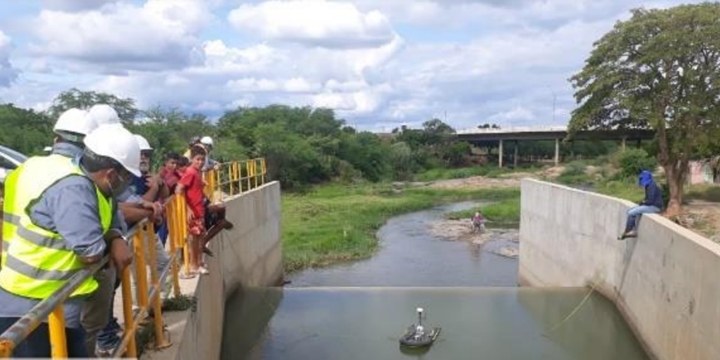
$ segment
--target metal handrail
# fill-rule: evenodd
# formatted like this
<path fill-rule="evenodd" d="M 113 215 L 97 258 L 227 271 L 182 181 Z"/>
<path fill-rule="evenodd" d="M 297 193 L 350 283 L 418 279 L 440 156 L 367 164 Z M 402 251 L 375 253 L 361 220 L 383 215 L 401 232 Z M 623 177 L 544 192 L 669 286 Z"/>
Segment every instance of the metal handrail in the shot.
<path fill-rule="evenodd" d="M 133 316 L 131 305 L 132 300 L 129 265 L 121 273 L 123 310 L 125 329 L 120 346 L 116 348 L 113 357 L 118 357 L 124 354 L 131 357 L 137 357 L 135 333 L 141 320 L 146 317 L 150 308 L 154 308 L 155 348 L 163 348 L 172 344 L 164 337 L 160 299 L 161 289 L 169 273 L 173 276 L 173 292 L 176 297 L 180 295 L 177 259 L 183 253 L 185 273 L 189 271 L 189 252 L 187 239 L 187 205 L 184 197 L 172 195 L 165 203 L 166 219 L 170 236 L 170 262 L 158 275 L 155 264 L 157 256 L 154 245 L 149 243 L 150 239 L 155 236 L 152 223 L 147 218 L 140 221 L 127 232 L 127 238 L 134 237 L 133 255 L 135 265 L 138 269 L 136 284 L 140 310 Z M 53 358 L 67 358 L 67 352 L 63 304 L 84 281 L 108 264 L 109 257 L 105 256 L 98 262 L 78 271 L 59 289 L 46 299 L 40 301 L 9 328 L 0 335 L 0 357 L 10 357 L 16 346 L 23 341 L 47 318 Z M 209 198 L 216 202 L 215 194 L 219 193 L 224 195 L 223 186 L 228 186 L 230 196 L 235 195 L 264 184 L 267 176 L 267 170 L 264 157 L 242 161 L 236 161 L 220 164 L 218 171 L 212 170 L 206 173 L 206 192 L 210 192 Z M 152 285 L 148 290 L 144 256 L 146 248 L 149 254 Z M 220 174 L 227 170 L 228 180 L 223 180 Z M 243 163 L 246 175 L 242 177 Z"/>

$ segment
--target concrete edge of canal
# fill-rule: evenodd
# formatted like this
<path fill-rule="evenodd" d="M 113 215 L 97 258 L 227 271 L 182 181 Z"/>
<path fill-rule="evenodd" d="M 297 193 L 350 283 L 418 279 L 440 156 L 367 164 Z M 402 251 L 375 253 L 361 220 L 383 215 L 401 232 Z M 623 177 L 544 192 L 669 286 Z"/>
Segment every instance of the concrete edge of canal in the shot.
<path fill-rule="evenodd" d="M 277 285 L 282 281 L 283 271 L 280 235 L 281 203 L 279 182 L 273 182 L 225 200 L 227 209 L 226 216 L 234 225 L 233 229 L 221 232 L 209 245 L 216 257 L 205 257 L 211 274 L 182 282 L 183 293 L 195 294 L 198 303 L 194 311 L 189 311 L 164 314 L 168 329 L 174 334 L 172 347 L 159 351 L 147 351 L 142 357 L 146 359 L 219 359 L 221 354 L 224 316 L 226 298 L 240 287 L 260 287 Z"/>
<path fill-rule="evenodd" d="M 537 286 L 591 286 L 615 303 L 651 357 L 659 359 L 720 359 L 720 326 L 716 323 L 720 315 L 720 284 L 718 272 L 720 268 L 720 245 L 680 226 L 658 215 L 645 215 L 640 222 L 638 238 L 616 241 L 623 228 L 627 209 L 634 204 L 623 200 L 536 180 L 523 179 L 521 189 L 521 206 L 519 280 L 522 285 Z"/>

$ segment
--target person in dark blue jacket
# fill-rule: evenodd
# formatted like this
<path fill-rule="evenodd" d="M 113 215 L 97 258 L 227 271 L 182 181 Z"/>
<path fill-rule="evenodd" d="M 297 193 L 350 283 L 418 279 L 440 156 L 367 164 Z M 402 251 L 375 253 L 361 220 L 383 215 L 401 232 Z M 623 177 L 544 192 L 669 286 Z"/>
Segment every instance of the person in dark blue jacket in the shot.
<path fill-rule="evenodd" d="M 660 213 L 664 204 L 661 190 L 654 180 L 651 171 L 644 170 L 639 174 L 638 181 L 638 185 L 644 188 L 645 192 L 645 199 L 638 205 L 628 210 L 627 215 L 627 219 L 625 231 L 619 238 L 621 240 L 629 237 L 633 237 L 637 236 L 637 225 L 642 214 L 647 213 Z"/>

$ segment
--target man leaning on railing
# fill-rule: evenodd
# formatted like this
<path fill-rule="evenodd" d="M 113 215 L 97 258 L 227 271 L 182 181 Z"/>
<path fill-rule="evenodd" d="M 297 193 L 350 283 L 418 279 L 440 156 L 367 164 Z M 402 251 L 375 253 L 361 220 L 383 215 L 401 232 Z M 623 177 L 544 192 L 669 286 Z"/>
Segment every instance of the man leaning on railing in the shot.
<path fill-rule="evenodd" d="M 85 139 L 86 149 L 78 161 L 70 161 L 65 157 L 54 155 L 30 158 L 6 178 L 3 226 L 6 236 L 3 240 L 2 266 L 0 277 L 0 332 L 4 332 L 43 299 L 47 298 L 59 289 L 76 273 L 85 267 L 101 260 L 104 254 L 110 253 L 112 265 L 121 270 L 132 261 L 132 253 L 122 237 L 123 226 L 115 215 L 115 205 L 112 197 L 126 186 L 131 173 L 139 175 L 139 149 L 133 135 L 119 125 L 106 125 L 93 130 Z M 72 357 L 88 356 L 84 342 L 84 333 L 80 324 L 80 312 L 84 300 L 98 288 L 95 277 L 88 277 L 64 303 L 64 309 L 68 354 Z M 13 356 L 49 357 L 51 352 L 47 323 L 43 323 L 14 348 Z"/>

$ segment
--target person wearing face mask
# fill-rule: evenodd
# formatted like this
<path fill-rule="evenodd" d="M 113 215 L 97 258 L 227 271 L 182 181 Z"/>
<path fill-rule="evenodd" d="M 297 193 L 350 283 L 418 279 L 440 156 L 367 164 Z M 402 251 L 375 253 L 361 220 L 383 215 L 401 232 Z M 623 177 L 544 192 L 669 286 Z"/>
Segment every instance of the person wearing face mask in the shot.
<path fill-rule="evenodd" d="M 6 180 L 3 224 L 5 235 L 0 274 L 0 332 L 5 331 L 22 316 L 61 287 L 78 271 L 101 260 L 105 254 L 109 254 L 112 267 L 122 271 L 132 260 L 132 253 L 122 235 L 126 230 L 116 214 L 113 197 L 127 185 L 131 174 L 139 175 L 139 149 L 131 134 L 118 125 L 108 128 L 104 126 L 91 131 L 84 139 L 86 148 L 79 158 L 71 162 L 59 155 L 32 157 L 15 170 Z M 93 277 L 88 277 L 64 303 L 67 342 L 69 355 L 73 357 L 86 357 L 85 333 L 81 325 L 81 313 L 83 305 L 98 289 L 98 281 Z M 14 349 L 13 356 L 49 357 L 51 351 L 47 324 L 42 324 Z"/>

